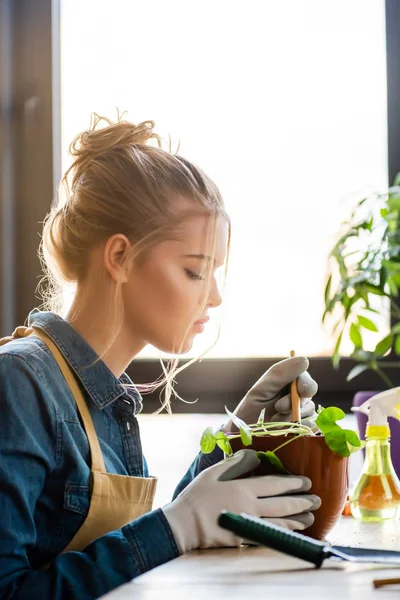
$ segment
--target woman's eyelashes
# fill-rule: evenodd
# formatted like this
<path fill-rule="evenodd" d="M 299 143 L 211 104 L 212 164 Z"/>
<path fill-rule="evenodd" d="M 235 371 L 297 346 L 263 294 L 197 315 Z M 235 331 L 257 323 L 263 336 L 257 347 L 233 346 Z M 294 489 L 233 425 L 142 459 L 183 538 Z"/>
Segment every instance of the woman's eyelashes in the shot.
<path fill-rule="evenodd" d="M 185 268 L 184 270 L 188 278 L 192 280 L 204 280 L 204 276 L 203 278 L 201 275 L 194 272 L 189 269 Z"/>

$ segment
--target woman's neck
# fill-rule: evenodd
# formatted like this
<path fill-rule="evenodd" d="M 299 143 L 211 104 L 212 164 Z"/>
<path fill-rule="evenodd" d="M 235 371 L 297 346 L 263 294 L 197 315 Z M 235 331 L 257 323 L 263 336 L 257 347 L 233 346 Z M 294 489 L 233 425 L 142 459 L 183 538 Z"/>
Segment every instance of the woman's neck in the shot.
<path fill-rule="evenodd" d="M 109 311 L 110 302 L 105 298 L 101 299 L 92 297 L 77 292 L 73 302 L 65 318 L 69 323 L 94 350 L 118 379 L 133 359 L 144 347 L 145 343 L 132 339 L 132 334 L 123 322 L 115 327 L 120 331 L 111 331 L 107 324 L 111 323 L 113 319 Z"/>

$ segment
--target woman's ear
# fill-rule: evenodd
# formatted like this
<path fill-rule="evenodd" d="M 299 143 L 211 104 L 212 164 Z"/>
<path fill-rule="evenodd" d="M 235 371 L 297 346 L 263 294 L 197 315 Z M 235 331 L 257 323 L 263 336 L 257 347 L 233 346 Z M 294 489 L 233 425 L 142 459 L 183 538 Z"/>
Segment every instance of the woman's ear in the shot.
<path fill-rule="evenodd" d="M 132 246 L 130 242 L 126 236 L 122 234 L 115 234 L 108 239 L 105 245 L 103 254 L 105 267 L 114 281 L 121 283 L 126 283 L 128 276 L 128 265 L 126 261 L 126 257 Z"/>

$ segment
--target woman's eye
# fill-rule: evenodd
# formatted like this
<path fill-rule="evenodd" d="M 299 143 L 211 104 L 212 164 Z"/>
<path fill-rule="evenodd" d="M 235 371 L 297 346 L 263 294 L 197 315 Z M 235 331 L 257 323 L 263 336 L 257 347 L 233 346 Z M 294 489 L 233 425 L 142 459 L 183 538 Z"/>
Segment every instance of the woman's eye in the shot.
<path fill-rule="evenodd" d="M 203 280 L 204 278 L 200 275 L 196 273 L 195 273 L 189 269 L 184 268 L 185 272 L 189 279 L 194 280 Z"/>

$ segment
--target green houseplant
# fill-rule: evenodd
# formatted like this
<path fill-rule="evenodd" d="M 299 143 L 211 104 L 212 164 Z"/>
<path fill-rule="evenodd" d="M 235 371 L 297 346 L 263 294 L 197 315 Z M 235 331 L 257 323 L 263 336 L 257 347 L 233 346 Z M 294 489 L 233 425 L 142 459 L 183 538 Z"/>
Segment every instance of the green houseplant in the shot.
<path fill-rule="evenodd" d="M 220 430 L 215 435 L 211 426 L 204 431 L 200 441 L 201 451 L 206 454 L 211 453 L 217 445 L 228 456 L 232 454 L 232 441 L 240 437 L 243 446 L 251 446 L 254 437 L 287 437 L 285 441 L 273 451 L 261 452 L 257 453 L 261 461 L 268 462 L 278 471 L 284 474 L 289 473 L 276 454 L 280 449 L 289 444 L 299 437 L 308 436 L 318 436 L 323 435 L 327 446 L 334 452 L 343 457 L 347 457 L 353 452 L 361 448 L 363 444 L 356 432 L 341 427 L 337 422 L 345 417 L 345 413 L 337 407 L 319 408 L 316 423 L 318 430 L 314 430 L 300 422 L 289 423 L 285 422 L 264 422 L 264 416 L 262 411 L 257 423 L 247 424 L 232 413 L 226 408 L 226 412 L 238 429 L 238 433 L 227 434 Z"/>
<path fill-rule="evenodd" d="M 339 237 L 330 254 L 330 269 L 325 290 L 325 309 L 322 319 L 324 323 L 329 314 L 333 319 L 332 331 L 335 336 L 335 345 L 332 358 L 334 366 L 338 366 L 341 355 L 341 346 L 345 336 L 349 336 L 354 348 L 350 356 L 359 363 L 348 373 L 347 380 L 351 380 L 370 368 L 379 375 L 387 387 L 393 387 L 389 370 L 400 367 L 400 358 L 393 361 L 383 360 L 384 355 L 393 350 L 396 356 L 400 356 L 400 313 L 399 300 L 400 278 L 400 173 L 398 173 L 392 186 L 384 193 L 375 193 L 363 198 L 357 202 L 349 219 L 343 223 Z M 373 350 L 365 350 L 363 337 L 366 330 L 381 334 Z M 384 306 L 390 307 L 391 320 L 389 332 L 387 326 L 377 325 L 376 317 L 381 314 Z"/>
<path fill-rule="evenodd" d="M 313 524 L 305 530 L 306 535 L 320 539 L 324 539 L 341 514 L 348 493 L 348 458 L 350 453 L 361 448 L 363 444 L 355 432 L 341 428 L 337 422 L 344 417 L 344 412 L 334 406 L 324 409 L 319 407 L 316 430 L 310 428 L 300 422 L 292 423 L 265 422 L 262 412 L 257 423 L 248 424 L 234 416 L 226 409 L 232 421 L 236 426 L 239 432 L 231 433 L 218 432 L 214 434 L 211 428 L 206 428 L 201 440 L 201 448 L 204 453 L 210 453 L 217 445 L 228 455 L 245 447 L 249 447 L 257 452 L 260 462 L 259 466 L 246 476 L 253 476 L 269 474 L 286 474 L 301 475 L 309 478 L 313 484 L 310 493 L 318 495 L 322 502 L 321 506 L 314 514 L 315 519 Z"/>

